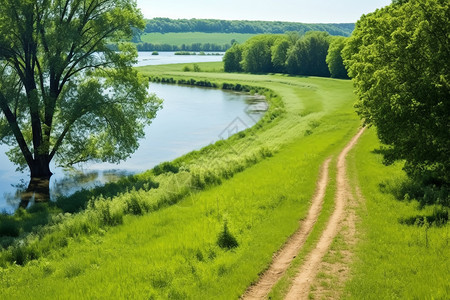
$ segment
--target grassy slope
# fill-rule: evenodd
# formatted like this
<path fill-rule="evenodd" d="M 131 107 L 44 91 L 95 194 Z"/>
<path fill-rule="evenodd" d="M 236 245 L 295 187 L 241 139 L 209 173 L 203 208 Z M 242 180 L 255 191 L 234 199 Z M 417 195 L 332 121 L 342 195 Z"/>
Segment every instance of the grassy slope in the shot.
<path fill-rule="evenodd" d="M 141 37 L 142 42 L 145 42 L 155 44 L 166 44 L 180 46 L 183 44 L 189 45 L 195 43 L 201 43 L 203 44 L 208 43 L 221 45 L 230 44 L 232 39 L 236 40 L 239 43 L 243 43 L 247 40 L 256 34 L 225 33 L 212 33 L 190 32 L 184 33 L 144 33 Z"/>
<path fill-rule="evenodd" d="M 169 67 L 151 67 L 141 69 L 146 74 L 161 72 L 172 77 L 188 76 L 223 82 L 240 82 L 270 88 L 283 97 L 287 113 L 271 127 L 248 139 L 250 148 L 266 147 L 279 150 L 273 156 L 243 171 L 220 185 L 198 193 L 191 194 L 178 204 L 141 217 L 125 216 L 124 225 L 109 229 L 104 235 L 95 235 L 69 240 L 69 246 L 22 267 L 11 267 L 0 272 L 0 298 L 27 298 L 31 295 L 37 295 L 41 298 L 78 298 L 82 297 L 105 298 L 115 297 L 130 298 L 220 298 L 224 299 L 237 298 L 270 261 L 272 255 L 297 228 L 299 219 L 305 215 L 314 189 L 319 167 L 325 158 L 338 152 L 357 130 L 359 122 L 352 111 L 353 96 L 350 82 L 319 78 L 301 78 L 273 75 L 259 75 L 211 73 L 182 73 L 180 64 Z M 235 250 L 226 251 L 217 247 L 215 242 L 225 220 L 241 245 Z M 202 69 L 217 68 L 217 64 L 200 65 Z M 305 136 L 306 129 L 311 131 L 311 135 Z"/>
<path fill-rule="evenodd" d="M 348 283 L 346 289 L 346 298 L 353 299 L 447 299 L 450 294 L 450 269 L 449 224 L 442 227 L 433 226 L 429 228 L 411 225 L 401 224 L 400 219 L 432 214 L 433 207 L 419 208 L 419 203 L 414 200 L 406 201 L 396 199 L 389 191 L 397 188 L 407 179 L 399 163 L 388 167 L 382 165 L 382 156 L 373 152 L 379 145 L 374 130 L 370 130 L 362 138 L 355 150 L 349 165 L 351 172 L 357 176 L 366 205 L 360 208 L 359 214 L 361 219 L 360 230 L 362 234 L 360 240 L 352 273 L 353 277 Z"/>

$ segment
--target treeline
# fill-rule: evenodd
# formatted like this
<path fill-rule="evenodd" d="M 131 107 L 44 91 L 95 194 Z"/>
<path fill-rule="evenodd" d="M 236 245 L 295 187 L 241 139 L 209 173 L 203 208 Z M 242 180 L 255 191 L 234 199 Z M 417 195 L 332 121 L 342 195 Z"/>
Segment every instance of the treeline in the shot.
<path fill-rule="evenodd" d="M 176 45 L 164 44 L 158 44 L 148 43 L 144 42 L 146 43 L 141 43 L 136 45 L 138 51 L 197 51 L 195 52 L 202 51 L 210 51 L 223 52 L 229 49 L 232 46 L 229 44 L 222 45 L 211 43 L 195 43 L 187 45 L 183 44 L 180 46 Z"/>
<path fill-rule="evenodd" d="M 269 33 L 278 34 L 293 31 L 303 34 L 309 31 L 322 31 L 327 32 L 332 35 L 350 36 L 355 27 L 354 23 L 332 24 L 308 24 L 291 22 L 269 21 L 236 21 L 209 19 L 177 19 L 177 20 L 166 18 L 154 18 L 147 21 L 145 32 L 149 33 L 156 32 L 162 33 L 177 32 L 194 32 L 217 33 L 247 33 L 256 34 Z"/>
<path fill-rule="evenodd" d="M 344 48 L 346 39 L 345 37 L 334 37 L 325 32 L 309 32 L 302 36 L 296 33 L 292 33 L 281 35 L 260 35 L 252 38 L 242 45 L 235 44 L 225 53 L 224 60 L 224 70 L 227 72 L 274 73 L 284 73 L 296 75 L 331 77 L 338 78 L 348 78 L 347 72 L 344 66 L 342 58 L 342 49 Z"/>

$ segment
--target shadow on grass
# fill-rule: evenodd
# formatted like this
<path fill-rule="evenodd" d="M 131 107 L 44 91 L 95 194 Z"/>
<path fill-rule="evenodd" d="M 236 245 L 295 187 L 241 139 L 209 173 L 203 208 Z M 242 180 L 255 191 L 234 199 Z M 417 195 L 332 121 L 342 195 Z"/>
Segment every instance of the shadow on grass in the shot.
<path fill-rule="evenodd" d="M 427 185 L 408 179 L 401 180 L 392 180 L 384 181 L 379 184 L 379 188 L 382 193 L 391 194 L 399 201 L 405 201 L 409 202 L 413 201 L 417 201 L 419 210 L 423 210 L 432 208 L 432 213 L 424 213 L 409 217 L 405 217 L 399 218 L 399 223 L 412 226 L 435 226 L 440 227 L 446 225 L 449 219 L 450 197 L 449 193 L 450 189 L 446 186 Z"/>

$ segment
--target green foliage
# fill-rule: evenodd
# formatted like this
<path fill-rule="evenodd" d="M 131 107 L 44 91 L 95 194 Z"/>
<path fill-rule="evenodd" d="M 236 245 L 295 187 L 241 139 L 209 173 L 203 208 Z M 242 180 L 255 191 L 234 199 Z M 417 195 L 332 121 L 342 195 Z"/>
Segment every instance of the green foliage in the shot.
<path fill-rule="evenodd" d="M 147 94 L 148 81 L 131 68 L 137 56 L 135 47 L 127 42 L 133 35 L 133 28 L 141 28 L 145 25 L 134 1 L 107 0 L 101 1 L 87 0 L 82 4 L 78 1 L 12 1 L 1 0 L 0 5 L 0 108 L 0 140 L 12 148 L 8 155 L 12 161 L 22 167 L 30 167 L 32 177 L 50 177 L 49 162 L 55 160 L 58 165 L 66 166 L 90 160 L 118 162 L 126 158 L 138 148 L 138 140 L 144 136 L 144 127 L 150 124 L 160 106 L 160 100 Z M 111 42 L 120 42 L 117 52 L 112 50 L 107 45 Z"/>
<path fill-rule="evenodd" d="M 180 65 L 140 68 L 145 73 L 163 69 L 163 73 L 151 73 L 156 79 L 174 82 L 209 82 L 219 87 L 225 81 L 230 88 L 248 89 L 267 96 L 270 101 L 269 111 L 256 126 L 245 131 L 245 135 L 238 135 L 182 157 L 174 163 L 182 162 L 186 167 L 176 174 L 164 173 L 153 179 L 159 183 L 159 188 L 150 190 L 129 190 L 109 199 L 110 216 L 123 214 L 123 225 L 113 228 L 101 225 L 105 213 L 89 208 L 81 213 L 54 217 L 54 222 L 37 233 L 22 240 L 21 246 L 0 253 L 0 264 L 6 268 L 0 270 L 0 298 L 11 299 L 27 298 L 31 294 L 38 294 L 42 298 L 140 298 L 166 299 L 171 296 L 191 299 L 217 298 L 217 290 L 221 290 L 221 299 L 237 298 L 268 264 L 273 254 L 298 227 L 298 220 L 303 218 L 309 206 L 309 199 L 313 194 L 319 167 L 325 158 L 335 154 L 354 133 L 359 123 L 351 108 L 353 98 L 349 82 L 317 78 L 300 78 L 285 76 L 214 73 L 182 74 Z M 222 227 L 226 218 L 232 226 L 232 232 L 238 238 L 239 246 L 235 251 L 223 251 L 216 245 L 218 229 Z M 189 185 L 193 172 L 221 179 L 221 186 L 211 185 L 200 192 Z M 10 265 L 13 250 L 23 254 L 27 263 L 20 267 Z M 305 137 L 303 133 L 315 119 L 319 121 L 313 136 Z M 209 64 L 199 64 L 204 70 Z M 41 259 L 29 261 L 36 256 Z"/>
<path fill-rule="evenodd" d="M 242 46 L 239 46 L 241 45 L 235 43 L 225 54 L 223 58 L 224 66 L 224 71 L 227 72 L 238 72 L 242 71 L 241 61 L 242 59 Z"/>
<path fill-rule="evenodd" d="M 150 33 L 145 33 L 141 36 L 142 42 L 136 45 L 139 51 L 205 51 L 212 52 L 210 51 L 222 52 L 228 50 L 235 42 L 239 43 L 243 43 L 256 34 L 224 33 L 212 33 L 192 32 L 164 33 L 152 32 Z"/>
<path fill-rule="evenodd" d="M 243 47 L 242 60 L 242 68 L 245 72 L 256 73 L 267 73 L 273 70 L 271 55 L 272 56 L 271 48 L 276 40 L 277 36 L 271 35 L 261 35 L 253 38 L 249 40 L 245 43 Z"/>
<path fill-rule="evenodd" d="M 235 248 L 239 246 L 239 244 L 236 239 L 230 232 L 228 228 L 228 223 L 229 222 L 225 221 L 223 227 L 223 229 L 218 236 L 217 240 L 217 244 L 220 248 L 229 250 Z"/>
<path fill-rule="evenodd" d="M 9 218 L 0 218 L 1 221 L 0 226 L 0 236 L 6 236 L 15 237 L 19 236 L 20 230 L 16 223 L 13 219 Z"/>
<path fill-rule="evenodd" d="M 251 38 L 244 45 L 235 46 L 227 51 L 224 58 L 225 68 L 225 72 L 237 72 L 241 71 L 252 73 L 267 73 L 271 72 L 288 73 L 297 75 L 318 76 L 329 77 L 330 73 L 326 61 L 330 40 L 330 36 L 325 32 L 309 32 L 301 38 L 298 34 L 290 33 L 283 35 L 261 35 Z M 241 59 L 239 66 L 238 59 Z M 242 50 L 242 56 L 239 55 Z"/>
<path fill-rule="evenodd" d="M 382 163 L 382 156 L 372 150 L 379 146 L 375 129 L 370 129 L 362 136 L 349 162 L 349 173 L 356 176 L 364 199 L 364 203 L 357 213 L 360 219 L 359 226 L 361 238 L 356 250 L 354 262 L 351 268 L 353 274 L 346 285 L 346 295 L 342 298 L 351 299 L 443 299 L 448 298 L 449 284 L 449 277 L 448 266 L 450 266 L 448 209 L 433 203 L 423 205 L 420 199 L 416 199 L 414 195 L 404 194 L 400 196 L 400 191 L 406 192 L 403 186 L 411 181 L 402 170 L 403 163 L 396 163 L 386 167 Z M 424 185 L 420 188 L 416 185 L 416 189 L 426 189 Z"/>
<path fill-rule="evenodd" d="M 386 146 L 382 150 L 386 164 L 402 159 L 406 161 L 404 169 L 413 178 L 432 185 L 450 185 L 450 140 L 449 136 L 450 112 L 450 41 L 447 35 L 450 31 L 449 0 L 413 0 L 402 1 L 402 5 L 394 4 L 362 17 L 358 22 L 354 33 L 344 50 L 345 62 L 353 79 L 359 100 L 356 105 L 357 112 L 366 123 L 376 126 L 379 138 Z"/>
<path fill-rule="evenodd" d="M 152 169 L 154 175 L 159 175 L 163 173 L 169 172 L 174 173 L 178 173 L 180 169 L 175 163 L 171 162 L 163 162 L 154 167 L 153 170 Z"/>
<path fill-rule="evenodd" d="M 276 40 L 271 49 L 272 53 L 271 54 L 271 59 L 273 66 L 274 71 L 278 73 L 285 73 L 286 71 L 286 66 L 287 54 L 288 50 L 291 45 L 291 43 L 287 36 Z"/>
<path fill-rule="evenodd" d="M 290 74 L 313 76 L 329 77 L 330 73 L 326 63 L 326 59 L 330 42 L 330 37 L 327 33 L 321 32 L 310 32 L 296 42 L 288 51 L 288 55 L 286 64 L 287 69 Z"/>
<path fill-rule="evenodd" d="M 145 32 L 150 33 L 183 33 L 190 32 L 213 33 L 227 33 L 258 34 L 268 33 L 277 34 L 282 34 L 289 31 L 291 32 L 295 31 L 303 34 L 308 31 L 325 31 L 332 35 L 350 36 L 354 28 L 354 24 L 349 23 L 341 24 L 308 24 L 291 22 L 251 21 L 239 21 L 235 20 L 231 21 L 226 20 L 204 19 L 181 19 L 155 18 L 147 21 Z"/>
<path fill-rule="evenodd" d="M 334 37 L 331 41 L 326 60 L 331 76 L 331 77 L 336 78 L 349 79 L 348 74 L 343 62 L 342 51 L 345 45 L 347 39 L 343 37 Z"/>
<path fill-rule="evenodd" d="M 193 64 L 193 71 L 196 72 L 201 72 L 201 69 L 198 64 Z"/>

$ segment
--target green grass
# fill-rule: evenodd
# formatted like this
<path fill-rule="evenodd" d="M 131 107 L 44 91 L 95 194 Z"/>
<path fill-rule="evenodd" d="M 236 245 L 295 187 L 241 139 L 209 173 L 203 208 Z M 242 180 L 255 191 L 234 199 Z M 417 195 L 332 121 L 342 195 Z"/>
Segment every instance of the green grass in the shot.
<path fill-rule="evenodd" d="M 346 286 L 346 298 L 351 299 L 447 299 L 450 294 L 450 265 L 449 224 L 442 226 L 422 226 L 402 224 L 401 220 L 420 216 L 431 216 L 436 207 L 432 206 L 423 207 L 414 199 L 408 200 L 398 199 L 391 193 L 407 180 L 400 163 L 387 167 L 382 164 L 382 157 L 372 151 L 380 146 L 373 129 L 364 135 L 355 149 L 354 160 L 350 166 L 352 172 L 358 177 L 358 183 L 365 198 L 365 206 L 361 207 L 359 213 L 362 222 L 359 230 L 361 234 L 354 265 L 352 267 L 352 278 Z"/>
<path fill-rule="evenodd" d="M 275 75 L 255 75 L 202 72 L 192 73 L 181 72 L 180 65 L 167 67 L 148 67 L 139 69 L 146 75 L 205 80 L 220 83 L 241 84 L 273 90 L 272 107 L 277 105 L 276 97 L 281 97 L 284 105 L 270 109 L 286 111 L 271 121 L 269 112 L 260 125 L 217 145 L 187 155 L 179 160 L 181 165 L 178 173 L 162 173 L 153 179 L 160 184 L 158 189 L 131 191 L 94 205 L 94 211 L 101 211 L 100 217 L 119 226 L 101 228 L 88 234 L 73 235 L 63 240 L 62 249 L 50 249 L 38 259 L 30 261 L 22 267 L 10 265 L 0 270 L 0 299 L 25 299 L 37 294 L 42 299 L 114 298 L 153 299 L 224 299 L 237 298 L 269 264 L 273 254 L 298 227 L 298 220 L 305 216 L 317 181 L 319 167 L 328 156 L 337 154 L 356 132 L 359 122 L 352 109 L 354 99 L 350 82 L 323 78 L 304 78 Z M 143 215 L 124 214 L 120 219 L 116 217 L 123 207 L 136 207 L 131 200 L 150 205 L 162 197 L 170 198 L 166 205 L 144 210 Z M 230 249 L 223 249 L 216 244 L 225 222 L 240 246 Z M 183 181 L 190 178 L 190 182 L 206 183 L 212 180 L 212 185 L 194 184 L 205 190 L 184 189 Z M 77 218 L 89 220 L 90 214 L 65 216 L 69 222 L 76 223 Z M 171 200 L 171 191 L 176 195 L 185 195 L 183 199 Z M 44 237 L 49 244 L 55 236 L 50 233 Z M 328 214 L 333 203 L 327 199 L 326 205 Z M 213 66 L 199 64 L 203 71 Z M 182 191 L 172 190 L 181 185 Z M 327 215 L 320 220 L 323 226 Z"/>
<path fill-rule="evenodd" d="M 155 44 L 166 44 L 180 46 L 183 44 L 188 45 L 195 43 L 199 43 L 206 44 L 204 43 L 216 44 L 220 45 L 231 44 L 231 40 L 235 40 L 239 43 L 243 43 L 257 34 L 224 33 L 212 33 L 190 32 L 184 33 L 144 33 L 141 37 L 142 42 L 150 43 Z"/>

